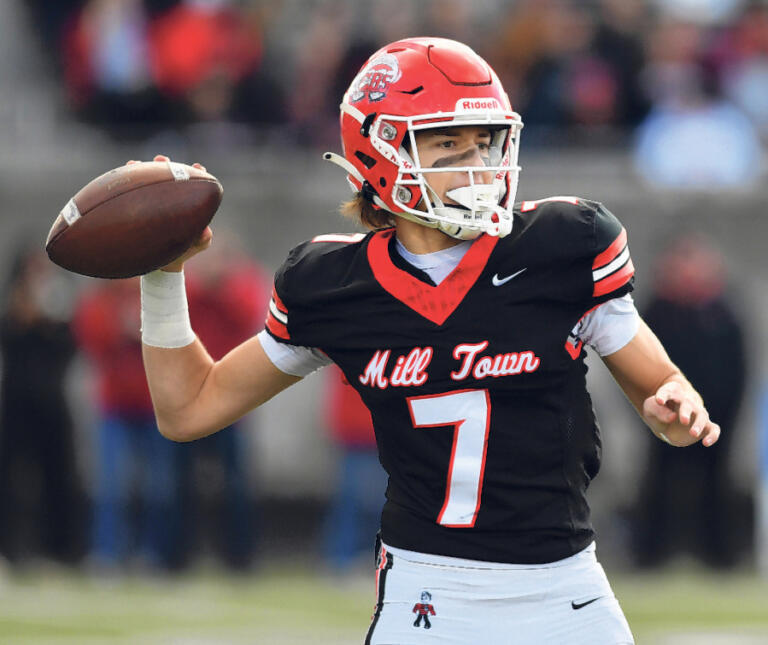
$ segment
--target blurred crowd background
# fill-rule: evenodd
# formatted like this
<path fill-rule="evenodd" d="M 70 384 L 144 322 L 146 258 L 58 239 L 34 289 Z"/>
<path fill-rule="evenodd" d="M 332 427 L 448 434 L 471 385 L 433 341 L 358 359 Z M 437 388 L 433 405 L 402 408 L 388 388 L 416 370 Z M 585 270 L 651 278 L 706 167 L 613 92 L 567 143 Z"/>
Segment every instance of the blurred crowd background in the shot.
<path fill-rule="evenodd" d="M 165 132 L 195 132 L 195 126 L 219 126 L 215 136 L 225 145 L 240 138 L 244 125 L 301 147 L 336 143 L 339 97 L 371 51 L 406 34 L 438 35 L 468 42 L 496 68 L 518 111 L 525 115 L 527 145 L 596 144 L 621 145 L 636 134 L 638 159 L 651 179 L 668 184 L 703 184 L 712 180 L 732 185 L 758 179 L 761 140 L 768 136 L 768 85 L 765 58 L 768 51 L 768 8 L 760 0 L 594 0 L 585 3 L 560 0 L 426 0 L 300 1 L 250 0 L 27 0 L 26 4 L 48 67 L 62 86 L 67 107 L 81 122 L 100 127 L 117 139 L 145 140 Z M 696 165 L 680 157 L 680 146 L 702 152 Z M 691 135 L 702 129 L 710 130 L 707 137 Z"/>
<path fill-rule="evenodd" d="M 753 568 L 766 553 L 768 492 L 760 492 L 760 470 L 768 471 L 764 383 L 768 361 L 768 298 L 766 150 L 768 143 L 768 2 L 761 0 L 136 0 L 5 0 L 0 6 L 0 245 L 5 261 L 0 324 L 0 554 L 15 567 L 54 561 L 99 573 L 179 571 L 212 560 L 240 573 L 276 556 L 301 558 L 341 574 L 368 565 L 385 482 L 375 456 L 369 417 L 338 373 L 327 368 L 235 426 L 197 444 L 173 445 L 156 433 L 141 365 L 137 282 L 81 279 L 53 267 L 41 250 L 47 229 L 66 200 L 92 177 L 127 161 L 165 153 L 180 161 L 204 163 L 226 187 L 212 249 L 188 265 L 192 323 L 215 357 L 261 329 L 273 272 L 293 245 L 318 233 L 351 230 L 334 210 L 347 193 L 343 176 L 321 162 L 322 150 L 338 150 L 338 101 L 360 66 L 381 44 L 412 35 L 446 36 L 467 42 L 494 66 L 523 118 L 521 200 L 571 193 L 603 201 L 625 223 L 637 269 L 636 302 L 670 352 L 701 392 L 725 434 L 716 448 L 677 450 L 651 440 L 601 365 L 590 359 L 592 391 L 603 430 L 604 464 L 592 494 L 602 559 L 612 567 L 650 568 L 690 557 L 708 568 Z"/>

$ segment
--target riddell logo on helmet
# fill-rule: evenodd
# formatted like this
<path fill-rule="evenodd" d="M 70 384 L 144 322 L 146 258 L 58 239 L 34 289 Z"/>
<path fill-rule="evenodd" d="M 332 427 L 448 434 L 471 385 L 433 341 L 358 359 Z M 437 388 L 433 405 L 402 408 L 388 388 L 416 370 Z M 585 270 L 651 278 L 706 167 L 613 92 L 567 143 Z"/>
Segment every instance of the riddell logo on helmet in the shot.
<path fill-rule="evenodd" d="M 465 98 L 459 100 L 456 105 L 456 112 L 470 111 L 491 110 L 501 110 L 501 106 L 498 100 L 494 98 Z"/>

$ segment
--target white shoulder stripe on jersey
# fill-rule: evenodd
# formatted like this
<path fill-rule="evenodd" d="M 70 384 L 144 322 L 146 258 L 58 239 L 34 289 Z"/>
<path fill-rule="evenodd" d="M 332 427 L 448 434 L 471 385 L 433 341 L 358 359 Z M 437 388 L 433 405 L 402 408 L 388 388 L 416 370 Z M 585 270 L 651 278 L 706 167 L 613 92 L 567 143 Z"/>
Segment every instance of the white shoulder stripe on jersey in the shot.
<path fill-rule="evenodd" d="M 311 240 L 312 243 L 319 242 L 329 242 L 352 243 L 358 242 L 365 238 L 366 234 L 362 233 L 357 233 L 353 234 L 324 234 L 316 236 Z"/>
<path fill-rule="evenodd" d="M 280 322 L 286 326 L 288 322 L 288 316 L 284 313 L 279 310 L 276 305 L 273 298 L 271 299 L 269 305 L 269 309 L 273 316 Z"/>
<path fill-rule="evenodd" d="M 596 282 L 619 269 L 629 260 L 629 250 L 628 245 L 625 245 L 621 253 L 612 261 L 608 264 L 600 268 L 593 271 L 593 281 Z"/>

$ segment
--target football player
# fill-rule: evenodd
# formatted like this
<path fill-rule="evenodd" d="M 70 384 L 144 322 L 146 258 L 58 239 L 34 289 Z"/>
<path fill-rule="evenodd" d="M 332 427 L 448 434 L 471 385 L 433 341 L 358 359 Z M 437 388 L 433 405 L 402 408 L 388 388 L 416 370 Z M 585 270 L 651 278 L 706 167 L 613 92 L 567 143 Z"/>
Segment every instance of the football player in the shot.
<path fill-rule="evenodd" d="M 699 396 L 637 314 L 630 295 L 634 272 L 624 227 L 601 203 L 570 196 L 515 203 L 521 122 L 491 67 L 467 46 L 445 39 L 417 38 L 394 42 L 372 55 L 353 82 L 340 104 L 343 156 L 327 152 L 325 158 L 343 167 L 355 195 L 343 208 L 371 230 L 368 234 L 320 235 L 294 248 L 276 274 L 266 329 L 215 363 L 195 336 L 187 319 L 182 263 L 211 242 L 210 229 L 179 261 L 142 278 L 144 359 L 160 431 L 169 438 L 185 442 L 213 433 L 325 364 L 336 362 L 372 412 L 381 462 L 390 476 L 378 547 L 376 611 L 365 642 L 374 645 L 432 643 L 609 645 L 634 642 L 626 621 L 597 558 L 585 491 L 600 465 L 600 435 L 585 384 L 584 345 L 593 346 L 653 433 L 671 445 L 714 444 L 720 433 Z M 414 627 L 412 609 L 427 588 L 436 612 L 429 630 Z"/>

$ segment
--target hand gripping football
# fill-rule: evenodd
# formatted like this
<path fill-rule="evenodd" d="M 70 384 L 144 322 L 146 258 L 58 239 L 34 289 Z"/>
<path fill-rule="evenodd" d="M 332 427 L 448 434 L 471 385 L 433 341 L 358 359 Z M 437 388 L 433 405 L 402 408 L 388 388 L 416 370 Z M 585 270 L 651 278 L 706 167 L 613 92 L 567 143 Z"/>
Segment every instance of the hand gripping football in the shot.
<path fill-rule="evenodd" d="M 82 188 L 64 207 L 54 222 L 46 242 L 46 251 L 53 262 L 70 271 L 84 275 L 103 278 L 124 278 L 144 274 L 164 266 L 180 256 L 197 240 L 219 207 L 222 197 L 222 186 L 215 177 L 201 169 L 169 161 L 152 161 L 121 166 L 94 179 Z"/>

